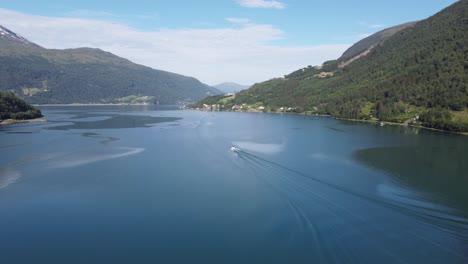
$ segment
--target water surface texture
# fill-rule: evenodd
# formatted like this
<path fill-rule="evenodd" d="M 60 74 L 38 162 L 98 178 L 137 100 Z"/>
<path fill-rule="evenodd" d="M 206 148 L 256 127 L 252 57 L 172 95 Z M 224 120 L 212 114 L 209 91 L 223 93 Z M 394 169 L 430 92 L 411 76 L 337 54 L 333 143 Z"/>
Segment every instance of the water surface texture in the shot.
<path fill-rule="evenodd" d="M 411 128 L 370 125 L 309 116 L 250 113 L 218 113 L 162 109 L 151 106 L 132 107 L 104 106 L 100 107 L 43 107 L 42 111 L 50 122 L 17 124 L 0 128 L 0 250 L 2 263 L 468 263 L 468 198 L 466 190 L 468 182 L 468 137 Z M 233 146 L 240 148 L 235 153 L 229 149 Z"/>

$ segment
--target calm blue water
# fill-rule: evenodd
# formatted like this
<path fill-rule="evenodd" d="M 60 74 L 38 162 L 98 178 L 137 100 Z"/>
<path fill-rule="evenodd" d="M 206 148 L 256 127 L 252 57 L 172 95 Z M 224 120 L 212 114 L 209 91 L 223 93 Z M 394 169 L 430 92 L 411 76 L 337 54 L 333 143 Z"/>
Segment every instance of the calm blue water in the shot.
<path fill-rule="evenodd" d="M 156 109 L 152 107 L 43 107 L 43 113 L 50 122 L 12 125 L 0 128 L 0 263 L 468 263 L 468 172 L 468 137 L 402 127 L 378 126 L 307 116 L 248 113 L 219 113 Z M 240 152 L 230 152 L 231 145 L 240 148 Z"/>

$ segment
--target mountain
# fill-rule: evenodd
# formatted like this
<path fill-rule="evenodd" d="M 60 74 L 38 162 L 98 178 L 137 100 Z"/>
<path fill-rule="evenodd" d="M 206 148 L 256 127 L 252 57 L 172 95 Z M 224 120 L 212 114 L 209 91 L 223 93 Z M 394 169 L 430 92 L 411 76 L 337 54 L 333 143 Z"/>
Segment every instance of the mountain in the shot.
<path fill-rule="evenodd" d="M 12 93 L 4 92 L 0 92 L 0 121 L 8 119 L 14 119 L 21 120 L 37 118 L 42 117 L 41 111 L 26 102 Z"/>
<path fill-rule="evenodd" d="M 212 86 L 214 87 L 221 91 L 225 93 L 236 93 L 246 89 L 250 87 L 249 85 L 243 85 L 231 82 L 226 82 Z"/>
<path fill-rule="evenodd" d="M 257 84 L 229 99 L 224 107 L 229 108 L 235 105 L 260 106 L 267 110 L 292 109 L 290 111 L 329 114 L 336 117 L 354 119 L 368 119 L 407 123 L 414 122 L 424 126 L 453 131 L 468 131 L 468 0 L 461 0 L 427 19 L 414 23 L 406 24 L 382 31 L 359 42 L 344 53 L 340 59 L 326 62 L 321 66 L 306 67 L 285 76 Z M 363 53 L 367 53 L 345 65 L 341 64 Z"/>
<path fill-rule="evenodd" d="M 194 101 L 202 98 L 209 94 L 220 94 L 219 90 L 204 84 L 194 78 L 155 69 L 136 64 L 130 61 L 99 49 L 87 48 L 67 49 L 63 50 L 47 49 L 31 42 L 11 31 L 0 26 L 0 90 L 12 91 L 32 103 L 152 103 L 171 104 L 184 101 Z"/>
<path fill-rule="evenodd" d="M 372 49 L 379 45 L 383 44 L 383 42 L 400 31 L 409 27 L 413 27 L 418 22 L 410 22 L 403 24 L 399 25 L 385 29 L 363 39 L 359 41 L 345 51 L 342 56 L 338 59 L 340 67 L 344 67 L 354 61 L 362 57 L 367 55 Z"/>
<path fill-rule="evenodd" d="M 3 45 L 4 44 L 8 43 L 3 41 L 12 41 L 9 43 L 13 43 L 18 44 L 23 46 L 27 46 L 40 48 L 41 47 L 31 42 L 19 35 L 18 35 L 15 33 L 0 25 L 0 42 L 1 40 Z"/>

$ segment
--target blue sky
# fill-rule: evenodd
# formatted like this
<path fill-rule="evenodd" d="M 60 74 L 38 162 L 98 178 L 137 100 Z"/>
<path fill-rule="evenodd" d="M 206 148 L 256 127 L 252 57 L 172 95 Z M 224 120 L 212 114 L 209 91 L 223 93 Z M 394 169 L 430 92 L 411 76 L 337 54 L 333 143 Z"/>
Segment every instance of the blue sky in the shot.
<path fill-rule="evenodd" d="M 0 1 L 0 24 L 47 48 L 72 48 L 84 45 L 105 49 L 136 62 L 156 68 L 193 76 L 209 84 L 231 81 L 248 84 L 283 75 L 309 64 L 315 65 L 337 57 L 350 45 L 367 35 L 394 25 L 425 18 L 456 2 L 456 0 L 439 0 L 435 1 L 409 0 L 376 1 L 364 0 L 330 0 L 326 1 L 300 0 L 269 1 L 265 0 L 167 1 L 154 0 L 132 1 L 51 0 L 33 1 Z M 156 41 L 167 45 L 155 45 Z M 76 30 L 82 30 L 81 36 Z"/>

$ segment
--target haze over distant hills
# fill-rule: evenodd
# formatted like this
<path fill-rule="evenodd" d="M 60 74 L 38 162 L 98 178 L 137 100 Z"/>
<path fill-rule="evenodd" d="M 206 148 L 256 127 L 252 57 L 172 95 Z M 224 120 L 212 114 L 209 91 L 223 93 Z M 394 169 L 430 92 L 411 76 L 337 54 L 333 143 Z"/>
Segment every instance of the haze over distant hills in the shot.
<path fill-rule="evenodd" d="M 226 82 L 212 86 L 214 87 L 225 93 L 236 93 L 246 89 L 250 87 L 252 85 L 244 85 L 231 82 Z"/>
<path fill-rule="evenodd" d="M 97 49 L 87 48 L 67 49 L 63 50 L 47 49 L 29 41 L 4 27 L 0 26 L 0 90 L 12 91 L 21 96 L 31 103 L 150 103 L 173 104 L 178 102 L 198 100 L 210 94 L 218 94 L 222 92 L 203 83 L 194 78 L 164 71 L 154 69 L 133 63 L 114 54 Z"/>
<path fill-rule="evenodd" d="M 468 131 L 468 44 L 468 0 L 461 0 L 425 20 L 404 24 L 381 31 L 360 41 L 347 50 L 339 59 L 326 62 L 321 66 L 303 68 L 285 76 L 256 84 L 232 98 L 222 100 L 225 104 L 220 106 L 230 109 L 235 105 L 245 104 L 271 111 L 280 111 L 277 109 L 291 109 L 296 112 L 305 112 L 328 114 L 338 117 L 356 119 L 374 119 L 405 123 L 414 121 L 425 126 L 454 131 Z M 212 104 L 214 98 L 208 98 Z"/>

